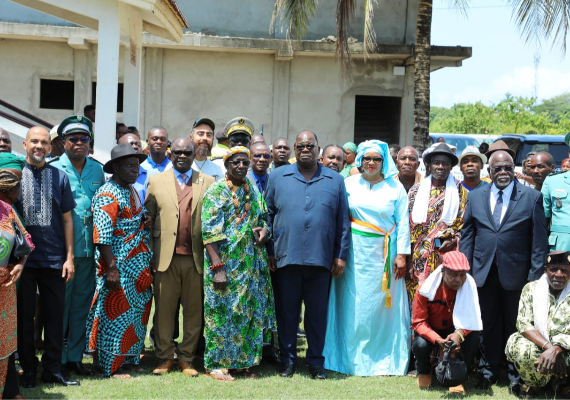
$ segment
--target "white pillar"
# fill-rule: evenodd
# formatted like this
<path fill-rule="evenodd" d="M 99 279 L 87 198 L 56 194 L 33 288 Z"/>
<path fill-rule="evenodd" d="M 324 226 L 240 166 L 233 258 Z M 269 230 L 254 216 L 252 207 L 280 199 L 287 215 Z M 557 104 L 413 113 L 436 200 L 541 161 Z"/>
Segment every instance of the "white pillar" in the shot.
<path fill-rule="evenodd" d="M 144 110 L 143 114 L 144 122 L 144 131 L 139 128 L 141 137 L 147 138 L 147 132 L 154 126 L 162 124 L 162 97 L 163 75 L 163 48 L 147 47 L 145 50 L 145 57 L 144 102 Z"/>
<path fill-rule="evenodd" d="M 403 94 L 401 102 L 400 123 L 400 128 L 399 143 L 402 147 L 407 146 L 411 146 L 413 142 L 414 106 L 414 69 L 413 65 L 408 65 L 406 68 L 406 73 L 403 81 L 404 83 Z"/>
<path fill-rule="evenodd" d="M 124 12 L 125 17 L 120 19 L 126 24 L 122 28 L 123 33 L 128 37 L 128 43 L 124 50 L 124 86 L 123 109 L 123 121 L 127 126 L 134 125 L 141 131 L 142 118 L 140 118 L 141 93 L 142 47 L 142 36 L 143 22 L 138 10 L 131 6 Z"/>
<path fill-rule="evenodd" d="M 120 36 L 120 30 L 118 2 L 105 2 L 105 8 L 99 21 L 98 41 L 96 108 L 96 132 L 94 154 L 95 158 L 103 163 L 110 159 L 110 153 L 115 144 L 115 127 L 117 116 L 117 101 Z"/>
<path fill-rule="evenodd" d="M 74 48 L 74 92 L 75 96 L 74 105 L 74 114 L 83 114 L 84 107 L 92 103 L 92 53 L 91 49 L 86 50 L 82 49 Z"/>
<path fill-rule="evenodd" d="M 272 144 L 273 141 L 280 137 L 288 138 L 289 120 L 289 104 L 290 84 L 291 64 L 291 60 L 274 60 L 273 81 L 273 106 L 272 127 L 271 131 L 266 140 L 268 144 Z"/>

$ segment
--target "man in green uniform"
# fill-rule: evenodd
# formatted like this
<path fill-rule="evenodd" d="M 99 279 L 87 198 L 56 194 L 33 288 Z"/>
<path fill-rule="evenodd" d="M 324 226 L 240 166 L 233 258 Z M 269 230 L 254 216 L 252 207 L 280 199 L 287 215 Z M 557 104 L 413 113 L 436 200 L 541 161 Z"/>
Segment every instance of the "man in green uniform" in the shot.
<path fill-rule="evenodd" d="M 103 170 L 101 164 L 88 157 L 89 151 L 89 144 L 92 138 L 92 123 L 87 117 L 80 115 L 73 115 L 63 120 L 58 129 L 58 135 L 63 138 L 65 154 L 52 160 L 51 164 L 67 173 L 76 205 L 72 213 L 74 232 L 74 255 L 75 277 L 66 284 L 64 323 L 64 336 L 67 340 L 67 344 L 62 353 L 62 373 L 68 376 L 70 370 L 85 376 L 94 375 L 92 371 L 83 366 L 82 361 L 86 338 L 86 320 L 93 297 L 95 284 L 95 272 L 93 240 L 93 219 L 91 209 L 91 200 L 95 193 L 105 182 Z"/>
<path fill-rule="evenodd" d="M 561 250 L 562 251 L 570 251 L 570 226 L 568 222 L 570 219 L 570 171 L 548 176 L 544 181 L 541 191 L 543 196 L 543 200 L 545 215 L 549 223 L 549 251 Z M 565 136 L 565 143 L 569 146 L 570 137 L 570 133 Z"/>

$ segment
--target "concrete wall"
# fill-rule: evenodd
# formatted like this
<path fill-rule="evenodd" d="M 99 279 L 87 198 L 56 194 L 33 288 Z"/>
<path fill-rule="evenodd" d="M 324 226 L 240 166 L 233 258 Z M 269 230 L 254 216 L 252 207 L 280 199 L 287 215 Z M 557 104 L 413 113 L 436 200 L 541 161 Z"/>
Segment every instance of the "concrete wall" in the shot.
<path fill-rule="evenodd" d="M 285 34 L 276 29 L 274 33 L 268 33 L 275 0 L 177 0 L 178 4 L 188 22 L 192 32 L 202 32 L 209 35 L 258 38 L 284 38 Z M 417 17 L 418 0 L 379 0 L 375 10 L 374 22 L 378 43 L 412 44 L 415 38 L 415 25 Z M 39 24 L 74 26 L 68 22 L 42 13 L 14 3 L 8 0 L 0 0 L 0 21 Z M 336 1 L 320 1 L 317 15 L 312 19 L 305 39 L 316 40 L 332 35 L 336 36 L 335 26 L 336 16 Z M 350 35 L 363 41 L 364 1 L 358 1 Z"/>

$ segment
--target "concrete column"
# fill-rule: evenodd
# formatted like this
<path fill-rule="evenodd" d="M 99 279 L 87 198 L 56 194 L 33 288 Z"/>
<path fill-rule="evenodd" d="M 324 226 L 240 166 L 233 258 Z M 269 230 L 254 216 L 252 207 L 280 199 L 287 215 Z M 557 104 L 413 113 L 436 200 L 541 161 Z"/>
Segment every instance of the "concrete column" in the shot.
<path fill-rule="evenodd" d="M 120 43 L 120 28 L 118 2 L 105 2 L 104 10 L 101 10 L 102 15 L 99 21 L 98 42 L 97 79 L 96 102 L 97 120 L 95 129 L 96 133 L 94 153 L 95 158 L 102 162 L 110 160 L 110 153 L 116 142 L 115 133 L 117 102 L 119 57 Z"/>
<path fill-rule="evenodd" d="M 128 40 L 127 45 L 124 49 L 124 88 L 123 111 L 123 122 L 127 125 L 133 125 L 140 129 L 142 121 L 140 117 L 142 64 L 142 19 L 138 11 L 133 7 L 129 6 L 125 17 L 120 19 L 127 25 L 122 27 L 123 33 L 127 36 Z"/>
<path fill-rule="evenodd" d="M 290 84 L 291 62 L 290 60 L 282 61 L 276 59 L 274 63 L 273 84 L 273 114 L 272 119 L 271 142 L 280 137 L 285 137 L 290 141 L 288 136 L 289 122 L 289 100 Z"/>
<path fill-rule="evenodd" d="M 81 50 L 76 48 L 74 51 L 74 114 L 83 114 L 83 108 L 87 105 L 92 103 L 92 53 L 91 49 L 87 50 Z"/>
<path fill-rule="evenodd" d="M 401 103 L 400 126 L 400 130 L 399 143 L 402 147 L 407 146 L 411 146 L 413 142 L 413 129 L 414 97 L 414 69 L 413 65 L 406 66 L 406 73 L 404 81 L 403 95 Z"/>
<path fill-rule="evenodd" d="M 163 75 L 163 48 L 148 47 L 145 49 L 144 82 L 144 110 L 143 114 L 144 122 L 144 133 L 140 128 L 141 137 L 145 137 L 151 127 L 162 124 L 162 97 Z"/>

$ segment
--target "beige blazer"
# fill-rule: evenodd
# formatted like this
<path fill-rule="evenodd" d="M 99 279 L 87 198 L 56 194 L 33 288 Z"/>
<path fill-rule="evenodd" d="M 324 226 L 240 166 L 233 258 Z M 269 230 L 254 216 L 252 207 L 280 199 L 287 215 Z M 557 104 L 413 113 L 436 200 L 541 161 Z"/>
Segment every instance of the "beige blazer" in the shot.
<path fill-rule="evenodd" d="M 151 246 L 158 271 L 163 272 L 167 270 L 171 262 L 174 252 L 178 225 L 179 207 L 176 188 L 177 184 L 173 169 L 169 169 L 161 173 L 151 176 L 148 183 L 145 205 L 153 221 Z M 194 260 L 198 273 L 202 274 L 204 262 L 204 248 L 202 236 L 202 224 L 201 219 L 203 194 L 206 190 L 215 180 L 214 178 L 193 170 L 192 177 L 192 219 L 191 223 L 192 251 Z"/>

